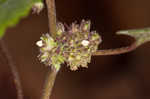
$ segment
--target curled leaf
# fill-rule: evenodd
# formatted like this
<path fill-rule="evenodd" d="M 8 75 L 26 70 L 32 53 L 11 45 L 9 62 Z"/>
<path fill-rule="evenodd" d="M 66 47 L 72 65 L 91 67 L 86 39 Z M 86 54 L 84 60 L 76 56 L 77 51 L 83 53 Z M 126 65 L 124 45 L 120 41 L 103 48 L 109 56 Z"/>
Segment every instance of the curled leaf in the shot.
<path fill-rule="evenodd" d="M 136 39 L 135 43 L 137 47 L 149 41 L 150 41 L 150 28 L 145 28 L 141 29 L 136 29 L 126 30 L 118 31 L 117 34 L 121 35 L 119 34 L 127 35 L 133 37 L 134 37 L 135 41 Z"/>

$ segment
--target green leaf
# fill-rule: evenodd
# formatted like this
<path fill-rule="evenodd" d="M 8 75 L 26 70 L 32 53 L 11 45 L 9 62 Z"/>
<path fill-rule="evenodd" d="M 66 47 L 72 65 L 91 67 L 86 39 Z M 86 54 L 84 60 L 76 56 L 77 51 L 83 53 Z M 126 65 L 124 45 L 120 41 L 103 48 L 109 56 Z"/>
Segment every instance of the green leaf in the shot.
<path fill-rule="evenodd" d="M 27 16 L 29 12 L 33 5 L 34 4 L 38 2 L 42 2 L 42 0 L 0 0 L 0 37 L 2 37 L 3 36 L 6 29 L 6 28 L 11 27 L 18 23 L 21 18 Z"/>
<path fill-rule="evenodd" d="M 136 42 L 136 46 L 139 46 L 149 41 L 150 41 L 150 28 L 142 28 L 144 29 L 140 29 L 126 30 L 118 31 L 117 34 L 129 35 L 130 36 L 135 38 Z"/>

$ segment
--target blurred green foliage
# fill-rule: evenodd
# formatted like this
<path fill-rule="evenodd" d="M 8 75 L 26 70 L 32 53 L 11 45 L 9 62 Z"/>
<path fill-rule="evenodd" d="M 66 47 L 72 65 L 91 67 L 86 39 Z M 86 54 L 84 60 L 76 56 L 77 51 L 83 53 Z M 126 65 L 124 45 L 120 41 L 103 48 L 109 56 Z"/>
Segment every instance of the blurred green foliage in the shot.
<path fill-rule="evenodd" d="M 5 31 L 8 27 L 11 27 L 17 24 L 21 18 L 27 16 L 29 12 L 33 5 L 34 4 L 38 2 L 42 2 L 42 0 L 0 0 L 0 37 L 2 37 L 4 35 Z"/>

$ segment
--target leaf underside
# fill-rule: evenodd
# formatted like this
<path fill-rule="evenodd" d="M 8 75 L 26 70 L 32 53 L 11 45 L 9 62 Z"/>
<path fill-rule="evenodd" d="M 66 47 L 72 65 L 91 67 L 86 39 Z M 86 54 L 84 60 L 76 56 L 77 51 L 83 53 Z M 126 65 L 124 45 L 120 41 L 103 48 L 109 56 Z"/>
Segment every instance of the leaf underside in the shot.
<path fill-rule="evenodd" d="M 0 37 L 2 37 L 3 36 L 6 29 L 6 28 L 11 27 L 18 23 L 21 18 L 27 16 L 29 12 L 32 7 L 33 4 L 37 2 L 41 2 L 43 0 L 0 0 Z"/>

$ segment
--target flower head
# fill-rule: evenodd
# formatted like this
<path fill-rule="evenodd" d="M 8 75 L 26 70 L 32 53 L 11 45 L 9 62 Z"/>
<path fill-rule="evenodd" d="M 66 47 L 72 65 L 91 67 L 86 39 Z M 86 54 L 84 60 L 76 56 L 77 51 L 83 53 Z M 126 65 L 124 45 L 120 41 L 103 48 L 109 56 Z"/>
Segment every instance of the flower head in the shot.
<path fill-rule="evenodd" d="M 101 38 L 98 34 L 97 32 L 93 31 L 91 33 L 90 28 L 91 21 L 85 21 L 83 20 L 80 25 L 73 23 L 69 29 L 65 31 L 64 25 L 61 23 L 60 22 L 57 26 L 57 36 L 55 39 L 50 36 L 48 35 L 50 34 L 46 34 L 42 36 L 40 41 L 37 42 L 37 44 L 40 48 L 40 53 L 39 58 L 41 61 L 42 62 L 50 66 L 50 65 L 56 67 L 54 68 L 59 68 L 62 63 L 66 62 L 68 66 L 69 66 L 71 70 L 76 70 L 80 67 L 87 67 L 88 63 L 90 63 L 91 59 L 92 53 L 96 52 L 97 49 L 99 44 L 101 43 Z"/>

